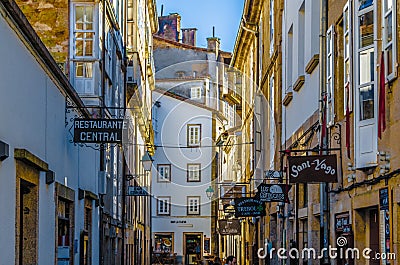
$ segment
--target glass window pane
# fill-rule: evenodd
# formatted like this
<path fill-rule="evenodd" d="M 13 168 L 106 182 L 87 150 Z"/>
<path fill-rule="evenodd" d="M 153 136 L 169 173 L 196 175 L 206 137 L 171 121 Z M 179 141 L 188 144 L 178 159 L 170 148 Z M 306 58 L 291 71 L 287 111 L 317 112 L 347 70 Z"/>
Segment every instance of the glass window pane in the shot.
<path fill-rule="evenodd" d="M 390 12 L 385 19 L 386 35 L 386 43 L 388 43 L 392 41 L 392 33 L 393 29 L 392 24 L 392 12 Z"/>
<path fill-rule="evenodd" d="M 91 63 L 85 63 L 85 68 L 86 72 L 85 70 L 86 74 L 85 77 L 88 78 L 92 78 L 93 76 L 93 64 Z"/>
<path fill-rule="evenodd" d="M 86 44 L 85 49 L 85 56 L 92 56 L 93 54 L 93 42 L 92 40 L 88 40 L 84 43 Z"/>
<path fill-rule="evenodd" d="M 345 58 L 348 58 L 349 56 L 349 36 L 348 33 L 345 37 L 345 50 L 344 48 L 345 52 Z"/>
<path fill-rule="evenodd" d="M 385 2 L 384 6 L 385 10 L 384 11 L 385 13 L 392 8 L 393 4 L 393 0 L 384 0 L 384 4 Z"/>
<path fill-rule="evenodd" d="M 76 40 L 75 55 L 78 56 L 83 56 L 83 41 L 81 40 Z"/>
<path fill-rule="evenodd" d="M 360 52 L 360 85 L 367 83 L 368 83 L 374 80 L 374 50 L 375 49 L 371 48 L 370 49 Z"/>
<path fill-rule="evenodd" d="M 392 50 L 393 46 L 391 45 L 386 48 L 386 57 L 387 71 L 387 75 L 388 75 L 392 74 L 393 70 L 393 48 Z"/>
<path fill-rule="evenodd" d="M 346 9 L 344 13 L 343 21 L 344 25 L 344 32 L 347 32 L 349 29 L 348 18 L 348 14 L 349 10 L 348 12 L 349 9 Z"/>
<path fill-rule="evenodd" d="M 372 86 L 361 87 L 360 90 L 360 120 L 364 120 L 373 118 L 374 116 L 374 95 L 373 86 L 371 85 Z"/>
<path fill-rule="evenodd" d="M 360 0 L 359 3 L 359 10 L 365 9 L 366 8 L 372 5 L 373 5 L 373 0 Z"/>
<path fill-rule="evenodd" d="M 85 22 L 87 22 L 92 23 L 93 21 L 93 7 L 91 6 L 86 6 L 86 17 Z"/>
<path fill-rule="evenodd" d="M 374 33 L 373 22 L 374 17 L 373 14 L 373 10 L 359 16 L 359 20 L 360 36 L 359 42 L 360 48 L 368 46 L 373 44 L 373 37 Z"/>
<path fill-rule="evenodd" d="M 83 21 L 84 7 L 82 6 L 76 6 L 75 11 L 75 22 L 78 23 L 82 23 Z"/>
<path fill-rule="evenodd" d="M 349 82 L 350 80 L 350 60 L 347 60 L 345 63 L 345 69 L 344 73 L 345 73 L 344 79 L 345 83 Z"/>
<path fill-rule="evenodd" d="M 83 63 L 76 63 L 76 77 L 83 77 L 84 75 L 83 67 Z"/>

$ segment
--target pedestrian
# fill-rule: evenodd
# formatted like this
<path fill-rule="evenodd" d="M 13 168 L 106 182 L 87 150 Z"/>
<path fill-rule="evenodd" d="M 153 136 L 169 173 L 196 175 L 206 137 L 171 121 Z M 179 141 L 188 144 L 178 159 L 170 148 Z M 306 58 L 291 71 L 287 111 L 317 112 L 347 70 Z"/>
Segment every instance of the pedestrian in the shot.
<path fill-rule="evenodd" d="M 227 264 L 226 262 L 226 265 L 235 265 L 237 264 L 236 259 L 236 257 L 231 255 L 232 256 L 228 256 L 226 260 Z"/>
<path fill-rule="evenodd" d="M 212 264 L 215 265 L 222 265 L 221 260 L 219 257 L 216 257 L 213 262 Z"/>

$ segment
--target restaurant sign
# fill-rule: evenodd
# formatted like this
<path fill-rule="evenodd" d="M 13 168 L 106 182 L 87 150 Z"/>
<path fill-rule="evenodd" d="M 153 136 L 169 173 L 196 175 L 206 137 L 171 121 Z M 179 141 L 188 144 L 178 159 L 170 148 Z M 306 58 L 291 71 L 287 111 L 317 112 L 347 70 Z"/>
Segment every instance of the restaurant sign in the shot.
<path fill-rule="evenodd" d="M 265 216 L 266 212 L 265 211 L 265 204 L 256 198 L 250 197 L 244 197 L 242 198 L 236 198 L 234 199 L 235 217 L 248 217 Z"/>
<path fill-rule="evenodd" d="M 257 188 L 256 198 L 260 200 L 262 202 L 282 202 L 287 203 L 289 202 L 288 193 L 291 188 L 291 185 L 283 184 L 265 184 L 261 183 Z"/>
<path fill-rule="evenodd" d="M 228 219 L 226 220 L 218 220 L 218 230 L 219 234 L 224 235 L 240 235 L 241 233 L 241 225 L 239 219 Z"/>
<path fill-rule="evenodd" d="M 288 156 L 289 168 L 289 179 L 290 183 L 308 183 L 331 182 L 337 182 L 337 159 L 335 154 L 330 155 L 325 155 L 303 156 Z"/>
<path fill-rule="evenodd" d="M 122 119 L 74 119 L 74 142 L 79 143 L 122 143 L 123 130 L 127 128 L 126 122 Z"/>

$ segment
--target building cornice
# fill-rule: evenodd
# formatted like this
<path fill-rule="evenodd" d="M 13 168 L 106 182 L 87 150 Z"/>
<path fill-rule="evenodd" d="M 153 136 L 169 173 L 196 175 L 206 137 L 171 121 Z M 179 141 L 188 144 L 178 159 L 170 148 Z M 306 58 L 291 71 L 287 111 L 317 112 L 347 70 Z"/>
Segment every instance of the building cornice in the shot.
<path fill-rule="evenodd" d="M 262 0 L 246 0 L 244 6 L 242 17 L 239 27 L 238 32 L 236 39 L 232 59 L 230 65 L 240 70 L 243 68 L 243 64 L 247 56 L 249 51 L 249 47 L 252 42 L 254 38 L 255 33 L 257 33 L 263 2 Z"/>

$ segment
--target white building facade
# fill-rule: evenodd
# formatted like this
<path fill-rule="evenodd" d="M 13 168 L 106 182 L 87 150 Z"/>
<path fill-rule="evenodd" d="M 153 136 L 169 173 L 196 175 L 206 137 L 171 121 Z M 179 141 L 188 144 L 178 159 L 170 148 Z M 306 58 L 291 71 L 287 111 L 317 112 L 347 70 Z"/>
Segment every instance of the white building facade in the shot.
<path fill-rule="evenodd" d="M 154 157 L 154 163 L 152 191 L 154 195 L 152 213 L 153 246 L 155 252 L 167 251 L 173 253 L 177 253 L 178 259 L 187 264 L 192 264 L 204 254 L 210 254 L 211 220 L 211 203 L 205 192 L 211 182 L 212 164 L 214 158 L 213 141 L 213 115 L 212 110 L 186 99 L 167 92 L 157 90 L 153 92 L 153 99 L 156 103 L 153 112 L 154 117 L 153 125 L 157 131 L 155 141 L 157 148 Z"/>
<path fill-rule="evenodd" d="M 99 231 L 97 225 L 99 221 L 98 189 L 99 152 L 94 149 L 77 145 L 72 142 L 73 136 L 67 123 L 73 116 L 88 117 L 89 113 L 85 111 L 78 112 L 76 108 L 83 108 L 83 103 L 37 36 L 13 1 L 1 1 L 0 34 L 2 38 L 0 54 L 3 59 L 0 64 L 2 84 L 0 88 L 1 121 L 0 132 L 1 149 L 0 174 L 1 221 L 0 234 L 0 246 L 0 265 L 17 264 L 99 264 Z M 78 107 L 67 112 L 67 100 L 69 105 Z"/>

